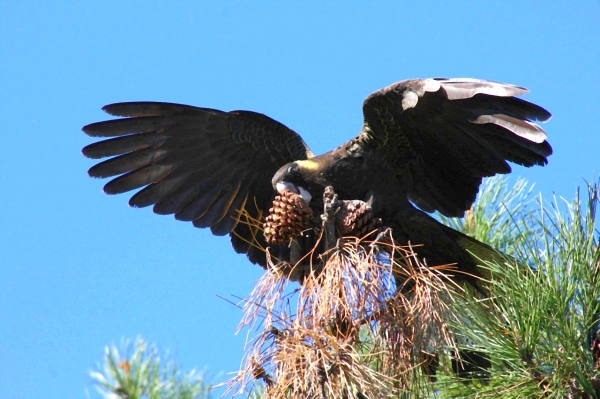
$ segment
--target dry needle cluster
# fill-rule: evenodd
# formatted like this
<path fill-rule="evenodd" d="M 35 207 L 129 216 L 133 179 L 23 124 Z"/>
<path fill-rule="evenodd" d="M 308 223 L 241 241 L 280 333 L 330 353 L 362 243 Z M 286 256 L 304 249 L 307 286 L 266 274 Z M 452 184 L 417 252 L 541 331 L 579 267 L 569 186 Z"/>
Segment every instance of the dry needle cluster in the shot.
<path fill-rule="evenodd" d="M 397 397 L 400 392 L 415 392 L 415 381 L 424 381 L 416 375 L 437 367 L 435 354 L 440 348 L 454 345 L 442 319 L 449 296 L 447 282 L 441 273 L 420 263 L 410 249 L 394 246 L 390 231 L 384 231 L 374 238 L 341 237 L 323 258 L 325 262 L 312 270 L 302 281 L 302 285 L 294 289 L 288 279 L 288 270 L 283 272 L 271 261 L 269 271 L 260 279 L 245 305 L 245 315 L 240 326 L 261 331 L 248 344 L 244 367 L 230 382 L 230 389 L 237 389 L 238 393 L 255 379 L 263 380 L 266 398 L 380 398 Z"/>

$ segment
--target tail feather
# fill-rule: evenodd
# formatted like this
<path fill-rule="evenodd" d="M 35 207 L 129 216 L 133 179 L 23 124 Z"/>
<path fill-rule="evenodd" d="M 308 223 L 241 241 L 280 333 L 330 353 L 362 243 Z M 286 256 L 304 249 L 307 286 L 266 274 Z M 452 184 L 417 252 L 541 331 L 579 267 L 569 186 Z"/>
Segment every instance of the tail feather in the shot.
<path fill-rule="evenodd" d="M 491 275 L 487 268 L 478 267 L 484 262 L 489 262 L 502 263 L 510 259 L 509 256 L 480 241 L 465 234 L 448 227 L 446 233 L 469 255 L 475 265 L 476 265 L 477 275 L 485 279 L 490 279 Z"/>
<path fill-rule="evenodd" d="M 449 265 L 455 265 L 456 272 L 452 273 L 456 280 L 467 282 L 483 294 L 485 290 L 481 280 L 488 280 L 492 277 L 488 268 L 481 266 L 486 262 L 503 263 L 510 259 L 508 256 L 486 244 L 442 224 L 427 214 L 419 210 L 412 208 L 397 214 L 393 219 L 388 222 L 388 226 L 392 228 L 395 241 L 400 245 L 411 244 L 418 257 L 425 260 L 428 266 Z"/>

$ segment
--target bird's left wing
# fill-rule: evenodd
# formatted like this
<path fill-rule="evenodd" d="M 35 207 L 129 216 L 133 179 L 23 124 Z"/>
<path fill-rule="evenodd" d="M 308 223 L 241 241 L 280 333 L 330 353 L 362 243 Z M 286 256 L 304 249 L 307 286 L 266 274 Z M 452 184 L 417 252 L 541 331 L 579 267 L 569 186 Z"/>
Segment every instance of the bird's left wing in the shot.
<path fill-rule="evenodd" d="M 92 167 L 88 172 L 91 177 L 104 178 L 116 176 L 103 187 L 107 194 L 117 194 L 141 188 L 128 202 L 133 207 L 152 206 L 156 214 L 174 214 L 176 219 L 191 222 L 197 227 L 209 227 L 214 235 L 231 234 L 232 243 L 237 252 L 246 253 L 254 263 L 264 263 L 263 255 L 255 247 L 255 240 L 263 237 L 246 224 L 239 223 L 241 215 L 260 220 L 263 212 L 267 212 L 273 196 L 271 177 L 283 164 L 314 156 L 299 135 L 282 124 L 264 115 L 248 111 L 236 111 L 226 112 L 177 104 L 150 102 L 131 102 L 107 105 L 102 109 L 108 113 L 126 118 L 95 123 L 85 126 L 82 130 L 91 137 L 113 137 L 90 145 L 82 150 L 84 156 L 95 159 L 113 157 Z"/>
<path fill-rule="evenodd" d="M 545 109 L 516 97 L 526 93 L 526 89 L 511 85 L 475 79 L 419 79 L 402 81 L 375 92 L 367 97 L 363 105 L 364 123 L 362 132 L 349 144 L 356 146 L 396 174 L 404 185 L 408 198 L 423 210 L 431 212 L 436 210 L 447 216 L 462 216 L 474 201 L 483 177 L 512 171 L 506 160 L 526 166 L 544 165 L 552 151 L 543 129 L 533 122 L 548 120 L 551 115 Z"/>

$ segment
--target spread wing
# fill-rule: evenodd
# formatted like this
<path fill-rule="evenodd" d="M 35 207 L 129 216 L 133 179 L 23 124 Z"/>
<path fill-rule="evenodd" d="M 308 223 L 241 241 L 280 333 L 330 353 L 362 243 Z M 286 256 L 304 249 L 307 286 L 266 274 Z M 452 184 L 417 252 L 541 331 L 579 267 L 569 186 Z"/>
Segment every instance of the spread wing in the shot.
<path fill-rule="evenodd" d="M 546 140 L 546 133 L 534 121 L 547 121 L 552 116 L 545 109 L 515 97 L 527 93 L 527 89 L 511 85 L 474 79 L 439 79 L 404 80 L 368 95 L 363 105 L 364 121 L 363 129 L 354 142 L 371 152 L 371 156 L 395 172 L 406 188 L 408 199 L 427 212 L 439 211 L 446 216 L 462 216 L 474 201 L 483 177 L 512 171 L 507 161 L 526 166 L 545 165 L 552 149 Z"/>
<path fill-rule="evenodd" d="M 107 105 L 102 109 L 108 113 L 126 118 L 95 123 L 85 126 L 82 131 L 92 137 L 113 137 L 85 147 L 82 152 L 87 157 L 95 159 L 113 157 L 92 167 L 88 172 L 90 176 L 100 178 L 115 177 L 103 187 L 107 194 L 118 194 L 141 188 L 128 202 L 133 207 L 152 206 L 156 214 L 174 214 L 176 219 L 191 222 L 197 227 L 209 227 L 214 235 L 230 234 L 235 251 L 247 254 L 253 263 L 264 263 L 264 254 L 255 245 L 265 247 L 263 236 L 248 225 L 248 219 L 260 220 L 263 213 L 268 211 L 274 194 L 271 184 L 272 175 L 285 163 L 314 156 L 299 135 L 282 124 L 264 115 L 248 111 L 236 111 L 226 112 L 177 104 L 148 102 L 132 102 Z"/>

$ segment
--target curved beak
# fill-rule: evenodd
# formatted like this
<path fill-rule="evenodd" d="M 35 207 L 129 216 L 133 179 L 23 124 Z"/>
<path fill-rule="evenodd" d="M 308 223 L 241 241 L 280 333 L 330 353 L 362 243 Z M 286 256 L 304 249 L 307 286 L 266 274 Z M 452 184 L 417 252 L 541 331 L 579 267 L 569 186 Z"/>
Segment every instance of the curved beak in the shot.
<path fill-rule="evenodd" d="M 290 191 L 300 195 L 305 202 L 308 203 L 312 200 L 312 195 L 304 188 L 288 182 L 283 181 L 276 184 L 276 189 L 279 194 L 283 194 L 286 191 Z"/>

